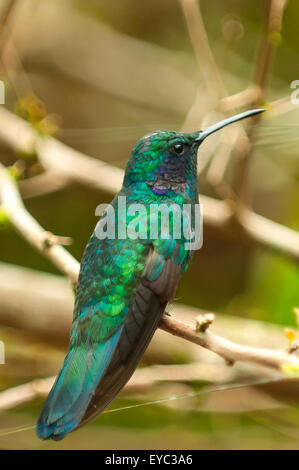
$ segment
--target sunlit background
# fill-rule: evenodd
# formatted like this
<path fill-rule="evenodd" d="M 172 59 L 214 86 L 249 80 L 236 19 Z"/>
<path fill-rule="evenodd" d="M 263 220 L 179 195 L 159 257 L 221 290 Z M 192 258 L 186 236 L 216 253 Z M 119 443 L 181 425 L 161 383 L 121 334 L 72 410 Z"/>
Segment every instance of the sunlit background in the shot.
<path fill-rule="evenodd" d="M 250 162 L 246 167 L 246 183 L 250 204 L 255 212 L 297 231 L 299 227 L 299 135 L 298 130 L 299 104 L 291 103 L 291 83 L 299 78 L 298 43 L 299 2 L 294 0 L 287 1 L 281 25 L 270 33 L 272 64 L 261 58 L 270 4 L 269 0 L 200 0 L 201 13 L 221 84 L 217 90 L 217 76 L 207 77 L 208 64 L 203 63 L 206 44 L 191 39 L 185 16 L 193 2 L 175 0 L 63 0 L 19 0 L 14 2 L 0 1 L 0 73 L 5 85 L 5 107 L 29 122 L 44 135 L 51 135 L 80 152 L 124 169 L 133 145 L 143 134 L 158 129 L 195 130 L 252 105 L 264 106 L 268 111 L 251 130 Z M 10 428 L 34 425 L 45 397 L 2 409 L 0 391 L 0 449 L 248 449 L 265 448 L 278 449 L 299 448 L 299 412 L 296 400 L 299 393 L 297 384 L 269 384 L 208 393 L 208 389 L 233 383 L 245 384 L 274 376 L 264 369 L 244 364 L 231 367 L 213 354 L 159 331 L 142 361 L 141 367 L 153 367 L 145 377 L 122 393 L 110 408 L 119 408 L 201 391 L 200 395 L 108 413 L 58 443 L 38 441 L 33 429 L 15 433 Z M 215 331 L 240 343 L 285 349 L 289 343 L 282 326 L 296 328 L 294 308 L 299 307 L 299 281 L 298 258 L 254 241 L 233 225 L 228 229 L 207 223 L 204 228 L 204 244 L 181 281 L 176 302 L 188 305 L 191 309 L 178 308 L 179 316 L 192 322 L 199 310 L 216 312 Z M 0 212 L 0 339 L 5 343 L 6 363 L 0 366 L 0 387 L 3 391 L 39 377 L 54 376 L 59 369 L 67 347 L 69 321 L 48 325 L 48 334 L 30 330 L 30 322 L 41 323 L 44 311 L 70 313 L 72 292 L 69 282 L 61 277 L 41 276 L 43 272 L 59 276 L 59 272 L 12 229 Z M 50 181 L 48 190 L 34 181 L 43 171 L 37 156 L 22 149 L 13 150 L 0 140 L 0 161 L 20 177 L 20 187 L 27 208 L 43 227 L 55 234 L 71 237 L 74 243 L 66 248 L 79 260 L 96 223 L 95 208 L 99 203 L 111 201 L 112 193 L 67 179 Z M 216 199 L 226 196 L 225 185 L 214 185 L 222 159 L 217 152 L 224 139 L 221 133 L 204 144 L 199 152 L 199 192 Z M 233 152 L 225 168 L 224 179 L 237 192 L 240 181 L 239 162 Z M 223 98 L 247 90 L 252 99 L 237 95 L 232 102 Z M 257 76 L 266 66 L 265 83 Z M 257 81 L 263 86 L 259 96 L 254 86 Z M 204 214 L 210 209 L 203 204 Z"/>

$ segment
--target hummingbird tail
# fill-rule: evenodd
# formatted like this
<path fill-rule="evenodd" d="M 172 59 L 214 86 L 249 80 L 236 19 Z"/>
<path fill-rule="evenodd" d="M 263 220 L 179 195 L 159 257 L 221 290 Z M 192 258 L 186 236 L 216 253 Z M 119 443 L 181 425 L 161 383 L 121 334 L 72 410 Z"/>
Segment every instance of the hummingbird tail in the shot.
<path fill-rule="evenodd" d="M 62 367 L 51 390 L 40 415 L 37 425 L 36 430 L 38 437 L 45 440 L 50 439 L 59 440 L 76 427 L 81 420 L 87 408 L 92 396 L 101 377 L 105 371 L 119 339 L 122 330 L 121 326 L 115 334 L 108 340 L 104 343 L 93 346 L 90 344 L 81 344 L 69 350 Z"/>
<path fill-rule="evenodd" d="M 130 310 L 124 323 L 121 335 L 110 362 L 98 385 L 86 411 L 78 427 L 81 427 L 103 411 L 111 402 L 130 378 L 140 361 L 142 356 L 158 326 L 166 306 L 166 302 L 160 300 L 156 294 L 148 287 L 141 282 Z"/>

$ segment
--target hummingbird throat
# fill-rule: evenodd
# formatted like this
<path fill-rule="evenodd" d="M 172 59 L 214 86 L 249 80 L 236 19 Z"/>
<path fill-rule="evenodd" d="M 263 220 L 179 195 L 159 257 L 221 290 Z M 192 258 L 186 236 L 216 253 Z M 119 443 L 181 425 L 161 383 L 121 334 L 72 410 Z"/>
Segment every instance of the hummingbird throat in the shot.
<path fill-rule="evenodd" d="M 177 194 L 181 193 L 186 191 L 187 187 L 186 170 L 186 162 L 182 159 L 177 159 L 167 157 L 162 163 L 153 180 L 146 181 L 147 185 L 150 186 L 154 194 L 160 195 L 164 195 L 168 193 L 168 191 L 172 191 Z"/>

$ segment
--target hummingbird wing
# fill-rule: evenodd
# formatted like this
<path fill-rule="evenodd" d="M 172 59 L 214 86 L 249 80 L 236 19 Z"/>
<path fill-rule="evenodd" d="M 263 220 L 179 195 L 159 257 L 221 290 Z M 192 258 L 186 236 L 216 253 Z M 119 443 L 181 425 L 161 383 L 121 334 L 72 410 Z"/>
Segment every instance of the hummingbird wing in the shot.
<path fill-rule="evenodd" d="M 180 277 L 190 259 L 190 251 L 185 250 L 178 242 L 172 239 L 154 241 L 151 247 L 143 273 L 139 283 L 114 353 L 108 367 L 100 380 L 87 409 L 78 427 L 82 426 L 99 414 L 107 407 L 127 382 L 135 370 L 157 327 L 165 310 L 167 303 L 173 299 L 175 294 Z"/>
<path fill-rule="evenodd" d="M 188 260 L 189 252 L 185 250 L 179 242 L 173 239 L 148 241 L 140 240 L 99 240 L 93 235 L 85 251 L 81 265 L 71 336 L 70 348 L 61 369 L 43 408 L 37 424 L 37 433 L 40 438 L 59 440 L 72 430 L 84 424 L 106 408 L 129 379 L 139 362 L 159 323 L 167 303 L 174 296 L 180 276 Z"/>
<path fill-rule="evenodd" d="M 59 439 L 63 437 L 81 421 L 97 385 L 110 362 L 122 331 L 124 322 L 136 289 L 136 281 L 140 278 L 150 246 L 130 240 L 99 240 L 94 232 L 87 245 L 82 259 L 76 295 L 73 322 L 71 331 L 70 348 L 55 382 L 44 405 L 37 424 L 37 435 L 43 439 Z"/>

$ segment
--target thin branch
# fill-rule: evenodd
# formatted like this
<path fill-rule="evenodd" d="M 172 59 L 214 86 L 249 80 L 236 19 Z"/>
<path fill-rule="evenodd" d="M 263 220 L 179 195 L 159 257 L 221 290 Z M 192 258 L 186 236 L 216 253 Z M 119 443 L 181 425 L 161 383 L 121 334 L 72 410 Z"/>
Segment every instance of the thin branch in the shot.
<path fill-rule="evenodd" d="M 0 411 L 3 411 L 15 408 L 15 407 L 29 403 L 35 400 L 40 397 L 46 396 L 54 383 L 55 377 L 50 377 L 45 379 L 36 379 L 31 382 L 20 385 L 0 392 Z"/>
<path fill-rule="evenodd" d="M 183 10 L 188 29 L 189 34 L 197 60 L 207 88 L 209 92 L 211 99 L 215 104 L 218 103 L 219 99 L 226 95 L 226 91 L 221 77 L 210 47 L 208 38 L 202 17 L 199 2 L 198 0 L 180 0 L 181 5 Z"/>
<path fill-rule="evenodd" d="M 227 94 L 218 68 L 215 62 L 213 54 L 211 50 L 207 34 L 201 12 L 200 5 L 198 0 L 179 0 L 184 14 L 189 35 L 197 62 L 198 68 L 203 78 L 204 85 L 208 92 L 204 94 L 199 86 L 196 95 L 192 105 L 187 114 L 181 130 L 185 132 L 192 130 L 198 130 L 199 126 L 204 114 L 211 108 L 217 107 L 219 100 Z"/>
<path fill-rule="evenodd" d="M 294 104 L 291 99 L 291 95 L 288 95 L 284 97 L 274 101 L 270 103 L 269 104 L 267 114 L 268 112 L 268 117 L 274 117 L 282 115 L 287 113 L 291 111 L 298 110 L 298 105 Z"/>
<path fill-rule="evenodd" d="M 70 180 L 67 176 L 62 175 L 56 171 L 49 170 L 42 173 L 38 175 L 19 181 L 20 192 L 23 199 L 28 199 L 43 195 L 49 194 L 63 189 L 69 184 Z"/>
<path fill-rule="evenodd" d="M 160 328 L 171 334 L 201 346 L 223 357 L 230 366 L 237 361 L 244 361 L 281 371 L 283 366 L 290 365 L 297 369 L 299 366 L 299 360 L 293 355 L 288 354 L 283 351 L 268 350 L 263 348 L 253 348 L 237 344 L 207 331 L 208 324 L 202 333 L 194 330 L 191 326 L 179 321 L 164 315 Z M 156 383 L 162 381 L 184 381 L 202 379 L 200 363 L 180 366 L 176 365 L 158 366 L 149 367 L 137 370 L 134 375 L 126 385 L 125 390 L 129 391 L 136 388 L 152 386 Z M 28 383 L 2 391 L 0 394 L 0 411 L 8 410 L 33 401 L 40 397 L 47 396 L 54 382 L 55 376 L 43 379 L 36 379 Z M 222 382 L 223 378 L 221 375 L 217 377 L 213 376 L 213 382 Z M 204 322 L 204 316 L 201 317 L 201 328 L 203 328 Z M 211 380 L 207 376 L 205 380 Z"/>
<path fill-rule="evenodd" d="M 17 3 L 18 0 L 8 0 L 5 6 L 1 9 L 0 18 L 0 56 L 3 50 L 4 46 L 4 45 L 8 38 L 10 34 L 10 25 Z"/>
<path fill-rule="evenodd" d="M 289 364 L 298 367 L 299 361 L 295 355 L 291 355 L 283 351 L 270 350 L 263 348 L 253 348 L 248 346 L 244 346 L 225 339 L 206 330 L 202 332 L 198 331 L 190 325 L 165 315 L 164 315 L 160 328 L 169 333 L 201 346 L 221 356 L 231 365 L 238 361 L 247 362 L 279 370 L 284 366 Z"/>
<path fill-rule="evenodd" d="M 225 97 L 220 100 L 220 108 L 224 111 L 230 111 L 237 108 L 246 108 L 254 103 L 257 103 L 260 97 L 260 88 L 256 85 L 253 84 L 244 90 L 235 94 Z"/>
<path fill-rule="evenodd" d="M 16 185 L 13 179 L 5 168 L 0 163 L 0 198 L 3 209 L 16 230 L 33 246 L 44 256 L 50 260 L 63 274 L 70 278 L 73 284 L 77 283 L 77 279 L 79 268 L 79 264 L 62 246 L 49 243 L 51 236 L 48 232 L 44 230 L 26 209 L 21 198 Z"/>
<path fill-rule="evenodd" d="M 172 383 L 187 382 L 193 382 L 199 380 L 203 380 L 215 383 L 222 383 L 227 382 L 233 378 L 232 369 L 224 369 L 221 365 L 210 364 L 208 368 L 205 364 L 197 363 L 181 364 L 154 365 L 137 369 L 123 390 L 126 394 L 131 393 L 152 387 L 162 382 Z M 55 376 L 47 378 L 35 379 L 30 382 L 14 387 L 5 390 L 0 392 L 0 412 L 9 410 L 27 404 L 36 400 L 41 397 L 47 396 L 54 382 L 56 377 Z"/>
<path fill-rule="evenodd" d="M 243 133 L 240 126 L 230 126 L 226 131 L 223 136 L 216 153 L 213 159 L 210 164 L 209 168 L 206 175 L 207 181 L 215 188 L 217 192 L 218 186 L 221 185 L 224 180 L 225 173 L 231 158 L 233 152 L 236 146 L 238 147 L 241 137 Z"/>
<path fill-rule="evenodd" d="M 123 170 L 108 164 L 100 160 L 89 157 L 69 147 L 55 139 L 50 137 L 42 137 L 34 130 L 30 124 L 2 107 L 0 110 L 0 140 L 6 143 L 10 147 L 17 151 L 30 154 L 37 153 L 40 161 L 46 170 L 59 172 L 61 175 L 89 185 L 99 189 L 114 192 L 118 192 L 122 184 L 123 174 Z"/>
<path fill-rule="evenodd" d="M 29 332 L 51 344 L 67 345 L 69 340 L 69 331 L 72 321 L 72 315 L 74 299 L 68 280 L 62 276 L 50 274 L 10 264 L 0 263 L 0 322 L 2 326 Z M 233 333 L 234 341 L 248 344 L 252 346 L 275 349 L 280 347 L 284 335 L 282 327 L 264 323 L 257 320 L 248 319 L 223 315 L 217 312 L 216 332 L 223 337 L 229 336 Z M 152 342 L 148 354 L 160 358 L 163 362 L 168 360 L 174 350 L 183 352 L 189 360 L 202 362 L 207 368 L 218 359 L 209 354 L 190 343 L 187 348 L 183 341 L 179 342 L 164 333 L 163 338 Z M 198 315 L 204 313 L 200 310 L 176 302 L 168 307 L 172 316 L 186 322 L 193 322 Z"/>
<path fill-rule="evenodd" d="M 265 0 L 265 25 L 255 65 L 255 70 L 253 80 L 253 88 L 256 94 L 256 100 L 252 104 L 256 105 L 265 99 L 266 88 L 272 65 L 275 48 L 278 42 L 282 25 L 282 20 L 284 9 L 288 0 Z M 239 154 L 238 163 L 235 167 L 235 191 L 242 202 L 249 206 L 251 201 L 251 189 L 249 177 L 250 167 L 252 158 L 252 144 L 254 140 L 257 127 L 251 126 L 249 133 L 249 137 L 250 145 L 243 149 Z M 262 117 L 257 115 L 252 122 L 258 123 Z"/>
<path fill-rule="evenodd" d="M 185 16 L 189 34 L 197 60 L 203 76 L 206 87 L 209 93 L 210 101 L 217 108 L 219 104 L 227 117 L 227 111 L 233 109 L 232 107 L 225 109 L 225 97 L 227 93 L 212 52 L 209 43 L 208 37 L 202 17 L 201 13 L 199 0 L 180 0 L 181 5 Z M 237 123 L 234 127 L 238 130 L 238 135 L 236 139 L 231 139 L 230 137 L 234 129 L 224 129 L 221 143 L 213 159 L 207 176 L 213 186 L 218 194 L 223 193 L 222 185 L 225 172 L 231 158 L 234 154 L 233 151 L 236 147 L 239 153 L 249 152 L 250 146 L 250 141 L 241 123 Z M 202 98 L 200 103 L 197 95 L 195 102 L 188 113 L 184 123 L 183 130 L 187 129 L 193 121 L 193 114 L 201 115 L 203 107 Z M 230 104 L 236 102 L 236 98 L 228 97 Z M 245 90 L 245 98 L 248 99 L 248 94 Z M 253 126 L 255 120 L 250 120 Z M 252 90 L 248 93 L 252 96 Z M 225 158 L 222 157 L 225 152 Z"/>
<path fill-rule="evenodd" d="M 273 60 L 273 57 L 276 46 L 279 42 L 282 25 L 282 19 L 285 8 L 287 4 L 287 0 L 266 0 L 265 11 L 265 18 L 266 22 L 263 35 L 258 52 L 258 57 L 256 63 L 253 82 L 260 90 L 259 100 L 263 99 Z"/>
<path fill-rule="evenodd" d="M 299 236 L 299 232 L 277 223 L 275 223 L 251 211 L 244 206 L 239 205 L 237 218 L 239 223 L 245 230 L 248 235 L 263 245 L 269 246 L 271 248 L 285 253 L 297 260 L 299 260 L 299 246 L 298 242 Z"/>

